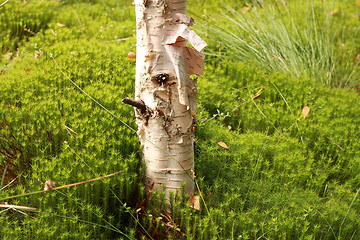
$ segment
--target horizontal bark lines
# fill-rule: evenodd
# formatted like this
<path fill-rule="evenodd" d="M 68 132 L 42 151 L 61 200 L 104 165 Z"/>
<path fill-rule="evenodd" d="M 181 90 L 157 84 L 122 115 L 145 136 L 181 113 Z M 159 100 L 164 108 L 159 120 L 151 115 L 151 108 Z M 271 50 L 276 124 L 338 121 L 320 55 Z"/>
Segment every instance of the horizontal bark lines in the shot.
<path fill-rule="evenodd" d="M 186 15 L 186 0 L 135 0 L 137 27 L 136 81 L 135 100 L 127 102 L 137 108 L 136 115 L 144 162 L 146 166 L 146 184 L 161 191 L 165 185 L 167 198 L 171 191 L 180 191 L 185 182 L 185 192 L 191 194 L 194 189 L 193 173 L 194 161 L 193 145 L 194 139 L 194 120 L 192 112 L 196 111 L 196 79 L 192 79 L 188 76 L 195 74 L 202 75 L 204 55 L 199 51 L 206 45 L 193 31 L 188 28 L 194 21 Z M 187 42 L 191 43 L 195 48 L 186 47 Z"/>

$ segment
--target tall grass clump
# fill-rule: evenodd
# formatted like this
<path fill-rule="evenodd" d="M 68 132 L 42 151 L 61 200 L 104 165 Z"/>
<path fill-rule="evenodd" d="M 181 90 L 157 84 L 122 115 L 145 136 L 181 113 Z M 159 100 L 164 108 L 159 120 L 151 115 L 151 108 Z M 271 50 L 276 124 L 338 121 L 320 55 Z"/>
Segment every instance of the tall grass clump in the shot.
<path fill-rule="evenodd" d="M 343 59 L 344 51 L 340 46 L 343 40 L 344 23 L 337 14 L 339 10 L 334 2 L 329 3 L 312 1 L 304 7 L 305 3 L 293 2 L 275 1 L 271 3 L 259 3 L 252 6 L 246 5 L 237 11 L 227 6 L 228 11 L 223 14 L 223 18 L 212 19 L 207 22 L 203 26 L 212 43 L 213 47 L 209 54 L 219 56 L 224 56 L 239 61 L 247 61 L 258 65 L 270 72 L 289 72 L 296 77 L 303 75 L 310 77 L 319 82 L 333 86 L 346 86 L 355 85 L 359 83 L 354 74 L 357 70 L 354 59 L 350 58 Z M 356 52 L 351 48 L 346 51 L 345 55 L 355 56 Z M 356 35 L 357 29 L 352 33 Z M 221 54 L 221 46 L 224 50 Z"/>

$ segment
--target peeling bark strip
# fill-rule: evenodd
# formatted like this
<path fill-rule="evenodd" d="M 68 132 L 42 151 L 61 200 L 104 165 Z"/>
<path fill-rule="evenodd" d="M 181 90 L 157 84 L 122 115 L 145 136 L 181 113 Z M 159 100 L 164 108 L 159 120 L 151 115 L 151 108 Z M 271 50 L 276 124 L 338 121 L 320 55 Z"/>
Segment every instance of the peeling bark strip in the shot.
<path fill-rule="evenodd" d="M 138 131 L 143 153 L 143 161 L 146 166 L 146 186 L 162 191 L 165 185 L 167 199 L 172 191 L 180 191 L 185 182 L 185 192 L 190 195 L 194 190 L 193 172 L 194 168 L 194 157 L 193 144 L 194 140 L 193 125 L 195 120 L 192 113 L 196 111 L 197 103 L 197 90 L 196 79 L 192 79 L 188 76 L 195 74 L 200 76 L 203 72 L 204 56 L 200 51 L 207 45 L 195 32 L 189 29 L 194 20 L 186 15 L 186 0 L 134 0 L 137 24 L 136 82 L 135 99 L 132 103 L 142 103 L 144 106 L 128 103 L 141 110 L 146 106 L 148 116 L 142 111 L 136 111 Z M 194 48 L 187 47 L 188 41 Z"/>

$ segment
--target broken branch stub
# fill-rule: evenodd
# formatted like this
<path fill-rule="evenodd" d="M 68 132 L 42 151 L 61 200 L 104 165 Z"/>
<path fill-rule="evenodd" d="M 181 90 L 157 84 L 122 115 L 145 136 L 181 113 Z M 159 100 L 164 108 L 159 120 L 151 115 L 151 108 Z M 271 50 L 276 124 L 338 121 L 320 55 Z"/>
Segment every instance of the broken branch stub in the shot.
<path fill-rule="evenodd" d="M 122 101 L 122 103 L 131 105 L 131 106 L 135 107 L 140 110 L 142 114 L 145 114 L 146 112 L 146 104 L 145 106 L 144 101 L 140 100 L 135 100 L 128 97 L 125 97 Z"/>

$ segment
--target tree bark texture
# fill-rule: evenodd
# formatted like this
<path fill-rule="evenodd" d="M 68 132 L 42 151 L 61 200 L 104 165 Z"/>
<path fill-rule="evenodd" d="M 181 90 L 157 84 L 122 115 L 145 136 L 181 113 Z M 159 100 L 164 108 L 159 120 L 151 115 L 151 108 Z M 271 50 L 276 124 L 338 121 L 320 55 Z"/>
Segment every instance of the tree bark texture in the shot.
<path fill-rule="evenodd" d="M 166 198 L 168 198 L 171 191 L 180 193 L 184 182 L 185 184 L 185 192 L 190 195 L 194 190 L 194 128 L 197 99 L 197 87 L 195 75 L 203 74 L 204 55 L 200 52 L 207 44 L 188 27 L 193 24 L 193 19 L 186 15 L 186 0 L 135 0 L 137 32 L 136 77 L 135 103 L 142 107 L 135 107 L 136 119 L 138 126 L 138 134 L 140 139 L 145 167 L 146 185 L 156 190 L 162 191 L 165 186 Z M 193 48 L 187 47 L 187 43 L 191 44 Z"/>

